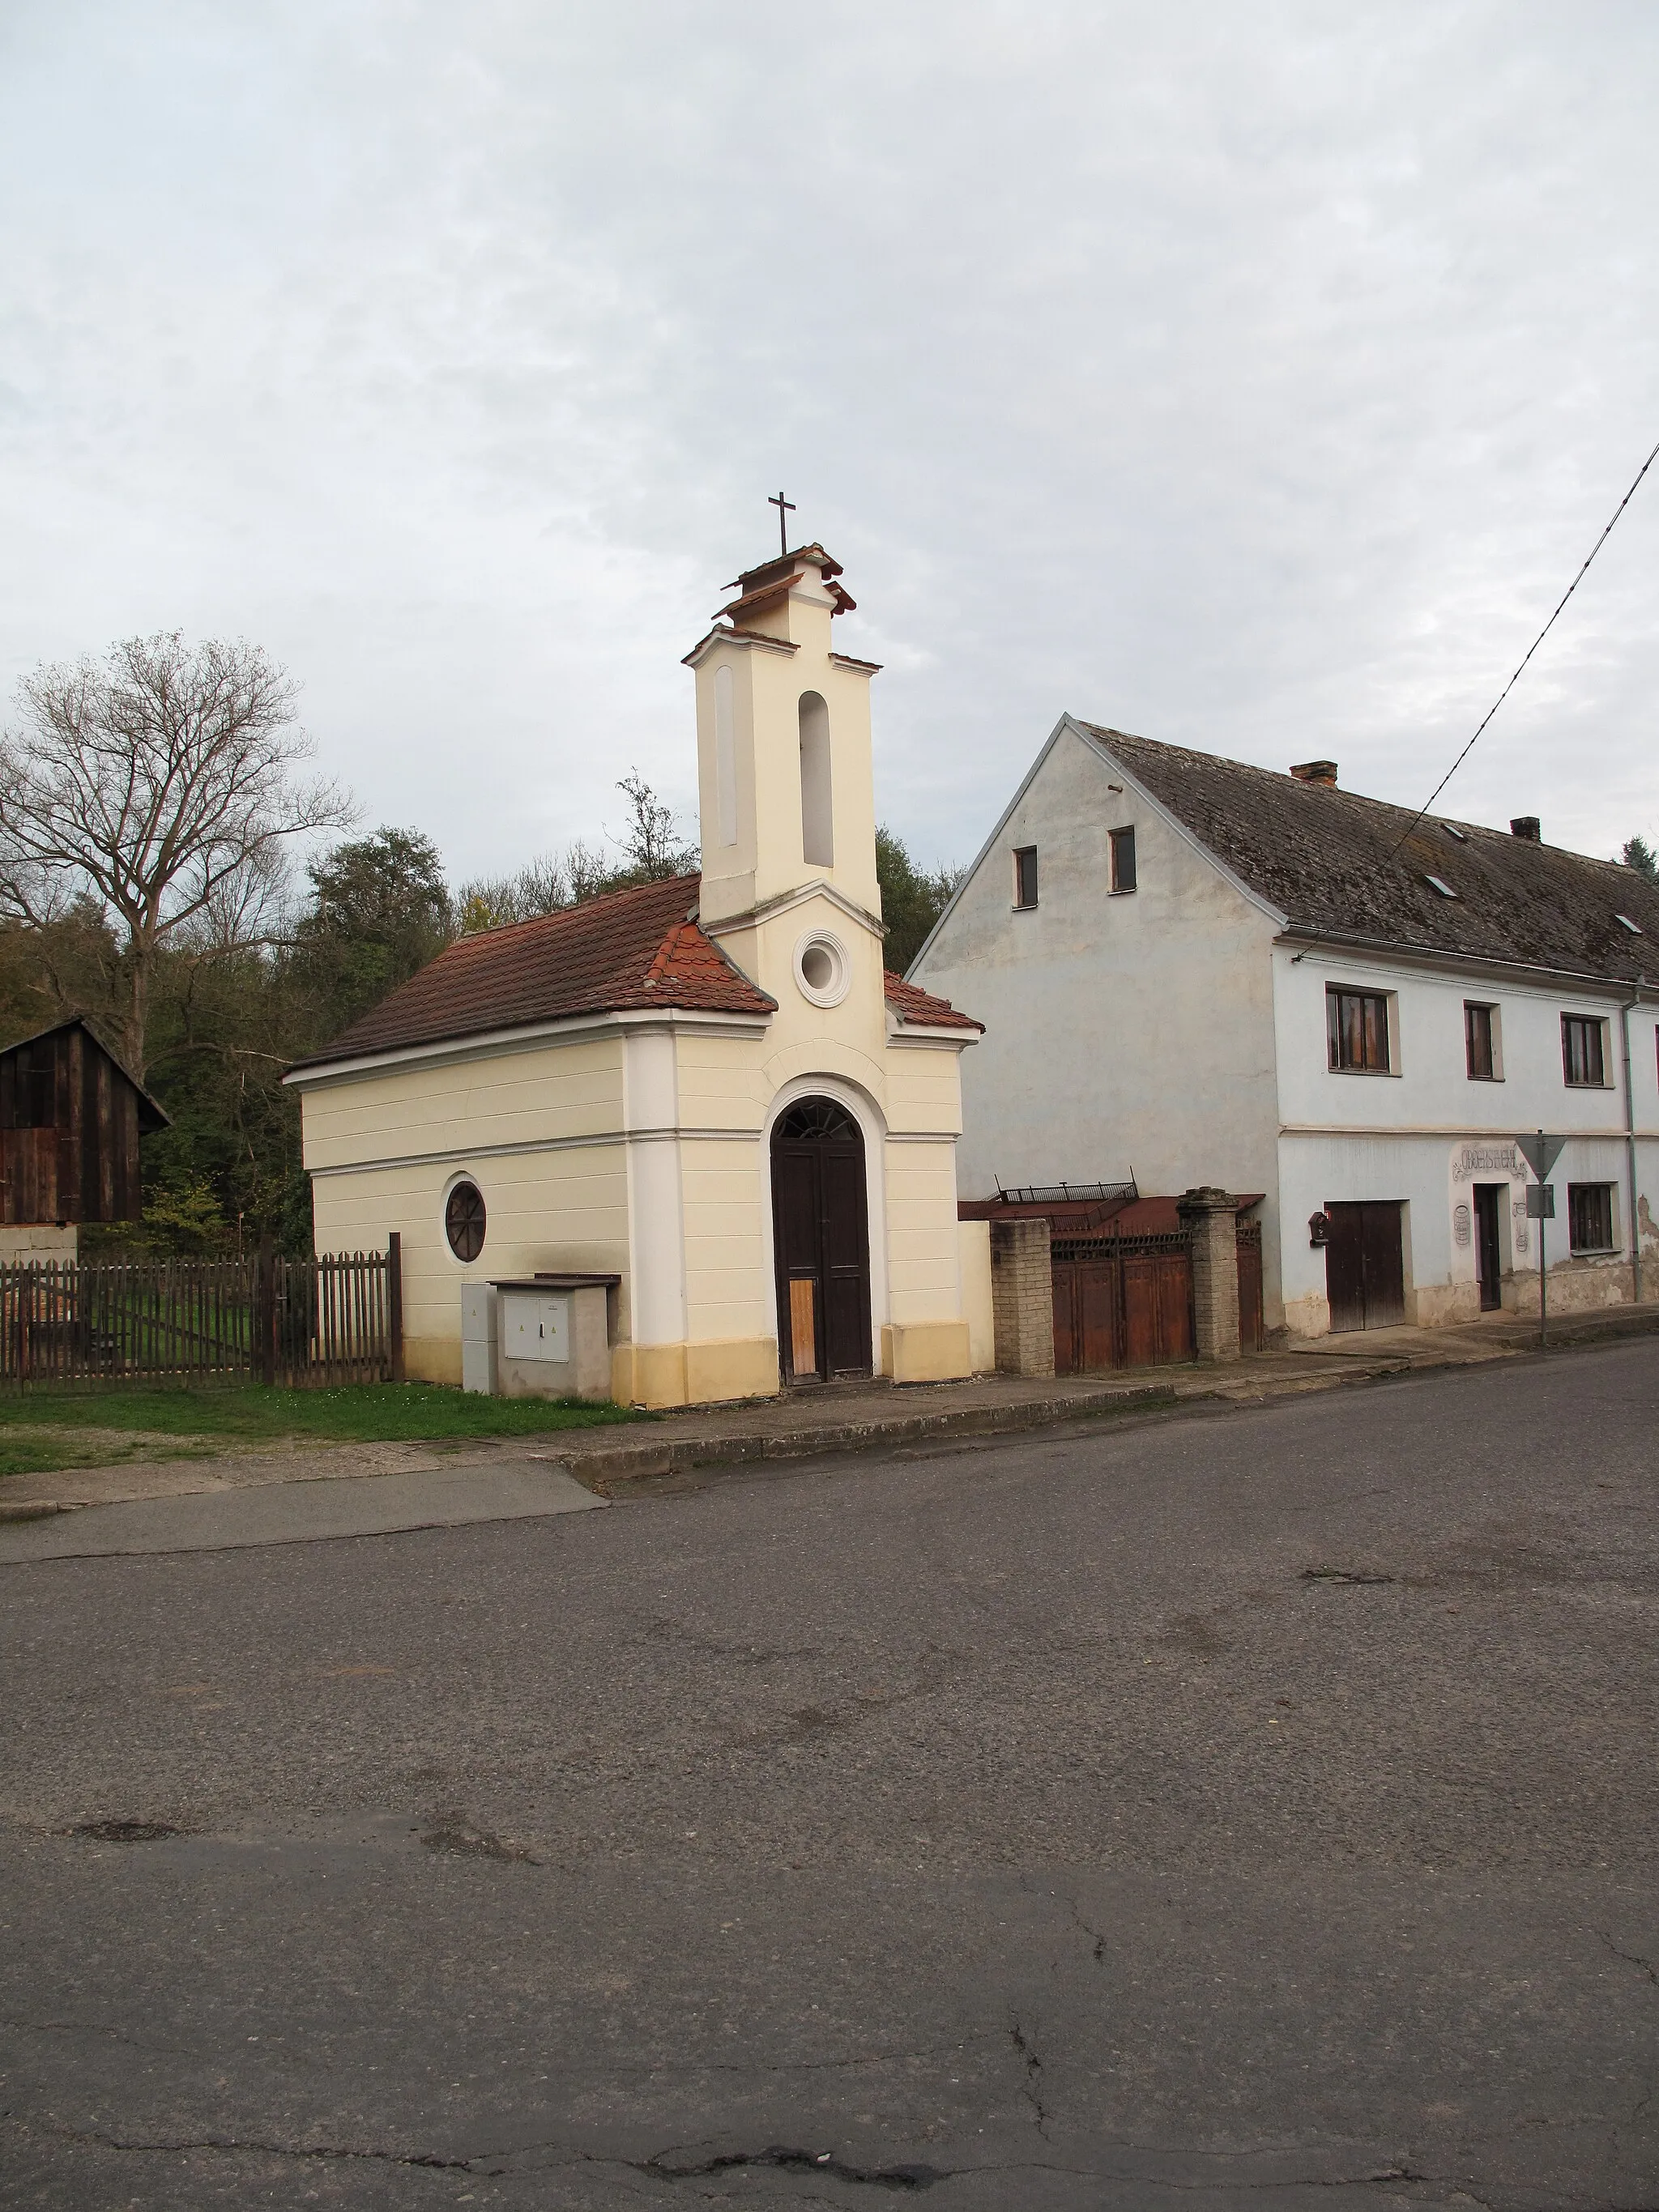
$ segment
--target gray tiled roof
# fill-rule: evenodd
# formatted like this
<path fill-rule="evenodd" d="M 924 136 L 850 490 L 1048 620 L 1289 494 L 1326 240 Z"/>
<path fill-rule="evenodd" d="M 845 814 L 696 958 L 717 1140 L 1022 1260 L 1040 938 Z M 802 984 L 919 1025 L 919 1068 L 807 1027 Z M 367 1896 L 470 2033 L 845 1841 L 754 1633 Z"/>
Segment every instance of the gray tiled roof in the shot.
<path fill-rule="evenodd" d="M 1286 915 L 1293 930 L 1467 958 L 1516 963 L 1626 984 L 1659 972 L 1659 891 L 1630 868 L 1459 820 L 1453 836 L 1443 815 L 1426 817 L 1395 853 L 1413 817 L 1409 810 L 1273 771 L 1090 725 L 1080 724 L 1245 884 Z M 1437 874 L 1458 894 L 1444 899 L 1425 879 Z M 1633 936 L 1615 918 L 1622 911 L 1644 932 Z"/>

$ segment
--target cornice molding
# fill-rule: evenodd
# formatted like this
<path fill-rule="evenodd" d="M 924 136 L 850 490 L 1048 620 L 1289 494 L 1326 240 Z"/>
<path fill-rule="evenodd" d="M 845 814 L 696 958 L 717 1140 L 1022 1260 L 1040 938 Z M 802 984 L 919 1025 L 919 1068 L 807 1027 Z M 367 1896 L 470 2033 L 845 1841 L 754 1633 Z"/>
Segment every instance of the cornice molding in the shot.
<path fill-rule="evenodd" d="M 688 1030 L 708 1035 L 749 1037 L 763 1034 L 770 1024 L 770 1015 L 748 1016 L 668 1007 L 653 1007 L 580 1017 L 409 1047 L 290 1070 L 282 1082 L 301 1091 L 362 1080 L 415 1067 L 438 1067 L 534 1051 L 552 1045 L 593 1042 L 631 1033 Z"/>

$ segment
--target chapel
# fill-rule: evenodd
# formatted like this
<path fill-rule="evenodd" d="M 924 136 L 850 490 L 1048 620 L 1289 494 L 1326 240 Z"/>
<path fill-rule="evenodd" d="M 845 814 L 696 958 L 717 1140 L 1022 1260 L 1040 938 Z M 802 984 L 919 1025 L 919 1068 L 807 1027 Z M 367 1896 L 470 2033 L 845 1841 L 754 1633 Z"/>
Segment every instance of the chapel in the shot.
<path fill-rule="evenodd" d="M 610 1392 L 621 1403 L 663 1407 L 771 1395 L 781 1388 L 879 1374 L 900 1382 L 957 1378 L 990 1364 L 989 1271 L 983 1224 L 958 1222 L 955 1149 L 961 1129 L 960 1055 L 981 1034 L 971 1018 L 885 970 L 877 872 L 869 690 L 877 666 L 836 650 L 832 625 L 852 605 L 837 563 L 816 543 L 749 570 L 684 663 L 694 672 L 702 868 L 459 941 L 286 1079 L 300 1091 L 318 1249 L 349 1251 L 401 1239 L 405 1372 L 434 1382 L 463 1379 L 463 1310 L 481 1285 L 582 1279 L 607 1285 Z"/>

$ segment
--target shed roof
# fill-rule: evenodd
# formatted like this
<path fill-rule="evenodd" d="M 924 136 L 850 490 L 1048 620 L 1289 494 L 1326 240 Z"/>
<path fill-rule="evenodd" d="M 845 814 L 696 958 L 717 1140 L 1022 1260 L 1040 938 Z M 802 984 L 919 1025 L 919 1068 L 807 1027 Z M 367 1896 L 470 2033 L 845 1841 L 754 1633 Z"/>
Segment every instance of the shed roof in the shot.
<path fill-rule="evenodd" d="M 1410 810 L 1327 785 L 1090 724 L 1079 725 L 1249 889 L 1285 915 L 1292 931 L 1474 960 L 1527 965 L 1600 981 L 1633 984 L 1659 963 L 1659 890 L 1631 868 L 1470 823 L 1430 816 L 1413 827 Z M 1455 896 L 1447 898 L 1428 880 L 1437 876 Z M 1638 926 L 1637 934 L 1618 919 L 1622 913 Z"/>
<path fill-rule="evenodd" d="M 765 1017 L 776 1010 L 776 1001 L 753 983 L 697 925 L 698 874 L 690 874 L 629 888 L 545 916 L 459 939 L 319 1052 L 295 1063 L 296 1068 L 585 1015 L 657 1008 Z M 889 975 L 884 991 L 902 1024 L 977 1030 L 980 1026 L 942 1000 Z"/>
<path fill-rule="evenodd" d="M 171 1117 L 132 1073 L 97 1024 L 88 1015 L 76 1014 L 0 1046 L 0 1060 L 27 1047 L 52 1039 L 77 1028 L 83 1031 L 118 1075 L 137 1094 L 139 1122 L 140 1133 L 148 1133 L 171 1126 Z"/>

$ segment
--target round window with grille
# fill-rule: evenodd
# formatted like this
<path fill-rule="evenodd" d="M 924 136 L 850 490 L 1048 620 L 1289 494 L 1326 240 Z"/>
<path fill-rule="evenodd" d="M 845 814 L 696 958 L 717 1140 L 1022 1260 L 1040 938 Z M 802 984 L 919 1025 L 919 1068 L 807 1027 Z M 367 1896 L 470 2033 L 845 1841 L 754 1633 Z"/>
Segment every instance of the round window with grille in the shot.
<path fill-rule="evenodd" d="M 474 1261 L 481 1254 L 484 1243 L 486 1223 L 485 1202 L 477 1185 L 469 1181 L 461 1181 L 450 1189 L 445 1206 L 445 1226 L 447 1243 L 457 1258 L 465 1262 Z"/>

